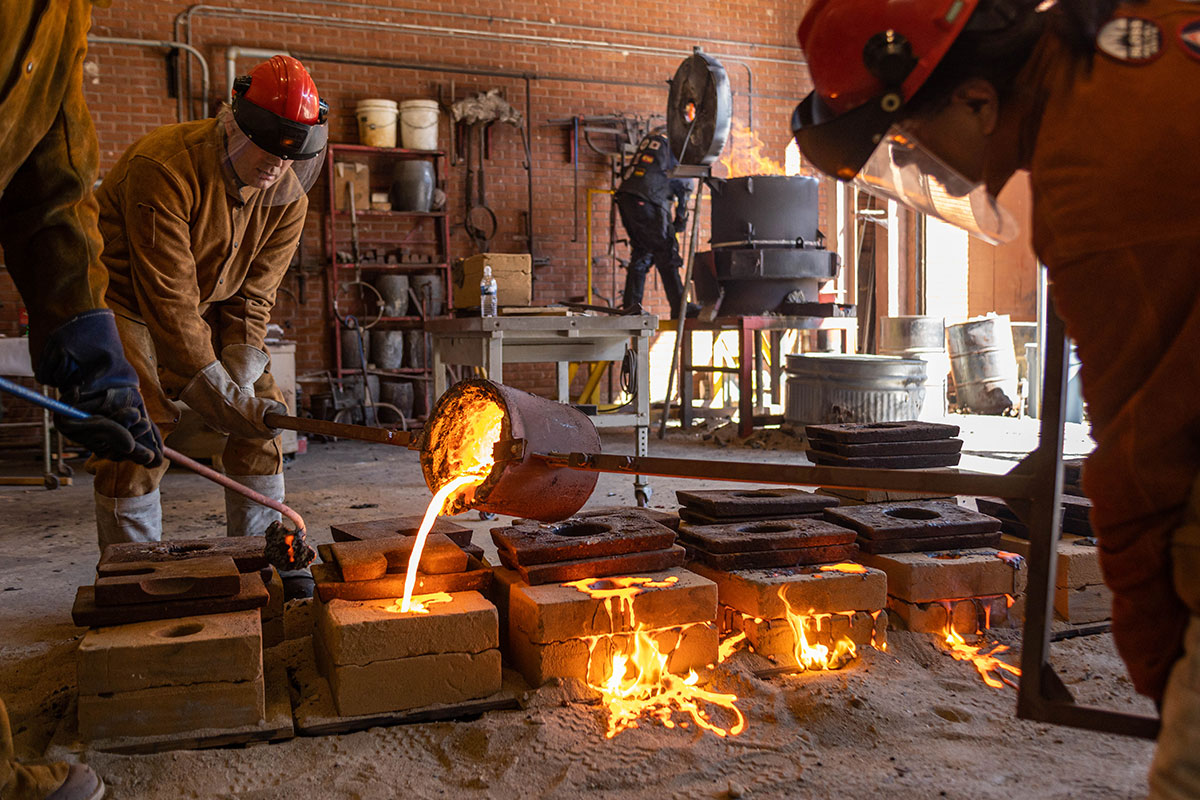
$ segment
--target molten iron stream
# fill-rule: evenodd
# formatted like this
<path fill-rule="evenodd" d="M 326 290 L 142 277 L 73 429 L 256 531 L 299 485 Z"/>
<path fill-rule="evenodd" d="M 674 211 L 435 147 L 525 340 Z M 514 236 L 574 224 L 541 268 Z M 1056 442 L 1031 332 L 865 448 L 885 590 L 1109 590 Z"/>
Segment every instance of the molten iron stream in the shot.
<path fill-rule="evenodd" d="M 684 679 L 669 672 L 666 665 L 678 642 L 664 654 L 657 643 L 637 622 L 634 615 L 633 598 L 645 588 L 664 588 L 678 581 L 673 576 L 660 582 L 641 575 L 618 578 L 586 579 L 563 584 L 596 599 L 605 600 L 609 615 L 613 620 L 613 599 L 617 600 L 621 620 L 628 613 L 630 622 L 635 628 L 625 651 L 614 654 L 608 679 L 600 686 L 593 687 L 600 691 L 609 716 L 606 738 L 612 738 L 624 730 L 637 727 L 641 717 L 652 717 L 668 728 L 676 727 L 672 715 L 677 711 L 688 714 L 696 725 L 721 737 L 740 734 L 745 728 L 745 718 L 736 705 L 736 695 L 713 692 L 697 687 L 698 677 L 693 670 Z M 711 722 L 702 703 L 720 706 L 735 715 L 735 722 L 726 729 Z"/>

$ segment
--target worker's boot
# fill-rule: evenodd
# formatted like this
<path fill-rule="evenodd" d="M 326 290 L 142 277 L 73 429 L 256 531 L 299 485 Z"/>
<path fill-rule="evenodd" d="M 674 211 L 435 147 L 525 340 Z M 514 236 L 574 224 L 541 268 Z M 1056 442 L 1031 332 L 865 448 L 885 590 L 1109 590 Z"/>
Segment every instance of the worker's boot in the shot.
<path fill-rule="evenodd" d="M 148 494 L 126 498 L 113 498 L 94 492 L 98 540 L 101 554 L 109 544 L 128 542 L 156 542 L 161 540 L 162 524 L 160 493 L 157 488 Z"/>
<path fill-rule="evenodd" d="M 85 765 L 60 762 L 44 765 L 25 765 L 15 760 L 10 725 L 4 705 L 0 700 L 0 800 L 98 800 L 103 797 L 105 789 L 103 782 L 95 772 Z"/>
<path fill-rule="evenodd" d="M 281 520 L 281 514 L 275 510 L 255 502 L 236 492 L 226 489 L 225 498 L 228 536 L 264 536 L 270 524 Z M 228 476 L 232 479 L 257 492 L 282 503 L 285 498 L 284 474 L 270 475 Z M 284 585 L 285 599 L 311 597 L 315 586 L 310 570 L 306 568 L 298 570 L 281 570 L 280 574 Z"/>

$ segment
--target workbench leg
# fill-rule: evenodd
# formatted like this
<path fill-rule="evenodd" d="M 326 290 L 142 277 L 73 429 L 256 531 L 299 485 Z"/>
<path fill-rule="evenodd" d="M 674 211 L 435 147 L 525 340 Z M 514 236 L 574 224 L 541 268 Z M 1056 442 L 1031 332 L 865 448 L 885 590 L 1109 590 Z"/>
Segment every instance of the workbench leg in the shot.
<path fill-rule="evenodd" d="M 637 423 L 635 427 L 635 456 L 648 456 L 650 413 L 650 331 L 643 331 L 634 337 L 632 343 L 635 359 L 635 379 Z M 635 501 L 638 507 L 646 507 L 652 494 L 648 478 L 643 475 L 635 475 L 634 480 Z"/>
<path fill-rule="evenodd" d="M 688 328 L 685 321 L 680 357 L 679 372 L 680 402 L 680 417 L 682 430 L 687 430 L 691 427 L 693 416 L 694 384 L 692 341 L 693 333 Z"/>
<path fill-rule="evenodd" d="M 739 414 L 738 433 L 740 437 L 749 437 L 753 431 L 754 419 L 754 393 L 752 372 L 754 361 L 754 338 L 756 338 L 756 331 L 748 329 L 744 317 L 738 330 L 739 342 L 738 373 L 739 377 Z"/>
<path fill-rule="evenodd" d="M 503 339 L 498 335 L 494 335 L 486 341 L 485 362 L 484 366 L 487 379 L 497 383 L 503 383 L 503 360 L 502 351 Z"/>
<path fill-rule="evenodd" d="M 769 362 L 771 385 L 771 401 L 773 405 L 779 405 L 783 403 L 782 379 L 783 365 L 785 356 L 782 351 L 782 342 L 784 331 L 770 331 L 771 349 Z"/>
<path fill-rule="evenodd" d="M 570 397 L 569 362 L 559 361 L 556 364 L 557 392 L 557 401 L 565 404 L 570 402 Z"/>
<path fill-rule="evenodd" d="M 763 358 L 762 337 L 759 331 L 752 331 L 754 354 L 754 371 L 753 375 L 755 384 L 754 393 L 754 401 L 755 403 L 754 412 L 763 407 L 763 383 L 762 379 L 763 371 Z"/>

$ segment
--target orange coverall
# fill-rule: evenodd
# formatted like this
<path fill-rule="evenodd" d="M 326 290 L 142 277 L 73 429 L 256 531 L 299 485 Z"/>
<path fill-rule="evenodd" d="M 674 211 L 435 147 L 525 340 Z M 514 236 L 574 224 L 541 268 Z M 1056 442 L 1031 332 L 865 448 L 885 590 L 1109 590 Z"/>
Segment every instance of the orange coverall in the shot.
<path fill-rule="evenodd" d="M 1200 207 L 1195 195 L 1200 184 L 1200 53 L 1185 45 L 1184 27 L 1200 20 L 1200 5 L 1173 0 L 1121 5 L 1119 14 L 1151 20 L 1161 31 L 1160 49 L 1150 60 L 1136 64 L 1098 52 L 1089 65 L 1052 32 L 1046 35 L 1016 84 L 1027 89 L 1008 120 L 1011 148 L 993 158 L 993 175 L 1003 178 L 1006 164 L 1029 163 L 1033 193 L 1033 244 L 1048 269 L 1054 302 L 1079 350 L 1082 382 L 1097 446 L 1084 467 L 1084 489 L 1091 500 L 1105 578 L 1114 593 L 1113 634 L 1138 691 L 1160 701 L 1172 666 L 1180 655 L 1189 612 L 1200 614 L 1200 571 L 1192 571 L 1185 582 L 1173 582 L 1171 543 L 1181 522 L 1200 469 Z"/>

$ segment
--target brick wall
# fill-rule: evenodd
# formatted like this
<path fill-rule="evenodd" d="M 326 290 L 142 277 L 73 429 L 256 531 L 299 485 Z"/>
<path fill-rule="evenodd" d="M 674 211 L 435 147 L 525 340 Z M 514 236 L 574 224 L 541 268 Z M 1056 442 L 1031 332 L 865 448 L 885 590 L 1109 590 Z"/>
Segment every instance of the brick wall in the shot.
<path fill-rule="evenodd" d="M 359 99 L 449 96 L 452 81 L 456 95 L 496 88 L 523 113 L 526 108 L 526 79 L 455 73 L 438 67 L 529 75 L 534 174 L 534 254 L 549 261 L 535 272 L 535 302 L 550 302 L 585 293 L 584 190 L 610 187 L 606 160 L 582 146 L 578 172 L 580 219 L 574 220 L 575 167 L 570 161 L 570 139 L 549 121 L 579 115 L 626 113 L 648 118 L 664 113 L 668 78 L 697 42 L 725 61 L 733 87 L 735 115 L 742 124 L 751 121 L 767 152 L 782 162 L 791 110 L 808 87 L 793 36 L 803 7 L 792 0 L 706 0 L 660 8 L 616 0 L 554 3 L 514 0 L 501 6 L 476 0 L 409 0 L 401 10 L 383 1 L 251 0 L 237 8 L 195 13 L 189 23 L 191 42 L 209 62 L 211 108 L 225 97 L 225 51 L 228 46 L 286 49 L 304 60 L 332 110 L 331 141 L 356 142 L 354 107 Z M 177 121 L 177 110 L 165 49 L 96 44 L 86 64 L 86 92 L 100 138 L 103 170 L 109 168 L 128 145 L 157 126 Z M 315 186 L 299 262 L 285 281 L 275 318 L 298 343 L 298 370 L 302 373 L 330 367 L 332 351 L 323 265 L 326 261 L 323 230 L 324 185 Z M 516 128 L 496 125 L 486 169 L 488 201 L 499 219 L 493 251 L 525 252 L 526 177 L 521 139 Z M 94 11 L 93 35 L 163 40 L 176 38 L 177 16 L 191 4 L 174 0 L 118 0 L 111 8 Z M 454 256 L 474 252 L 462 229 L 465 169 L 451 168 L 448 183 Z M 546 369 L 505 371 L 511 381 L 542 392 L 552 386 Z M 0 291 L 0 327 L 15 329 L 17 299 L 6 277 Z M 608 222 L 607 198 L 601 197 L 595 215 L 597 253 L 604 254 Z M 651 310 L 666 314 L 661 289 L 653 278 L 646 293 Z M 363 243 L 390 233 L 374 222 L 362 226 Z M 610 273 L 606 265 L 597 275 L 597 291 L 609 295 Z M 443 119 L 440 146 L 449 147 L 449 130 Z M 258 59 L 241 59 L 237 72 L 246 72 Z M 372 65 L 335 63 L 337 59 L 378 62 Z M 199 96 L 199 71 L 193 70 L 193 87 Z M 199 98 L 187 112 L 200 115 Z"/>

